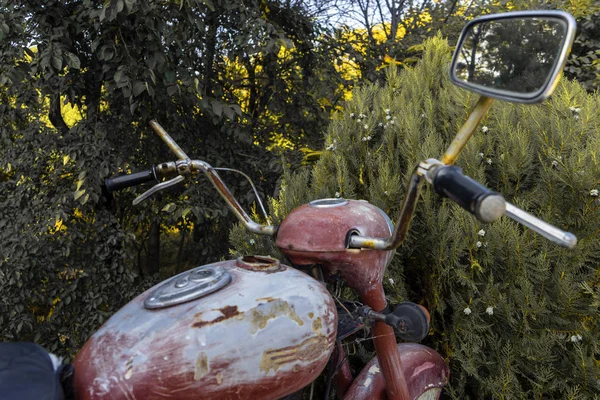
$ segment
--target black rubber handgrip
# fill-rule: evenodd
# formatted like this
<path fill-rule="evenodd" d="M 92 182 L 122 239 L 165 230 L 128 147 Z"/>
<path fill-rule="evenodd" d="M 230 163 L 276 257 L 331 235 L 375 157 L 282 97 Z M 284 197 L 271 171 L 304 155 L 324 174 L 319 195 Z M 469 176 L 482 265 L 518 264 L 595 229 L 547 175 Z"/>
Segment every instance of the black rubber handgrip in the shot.
<path fill-rule="evenodd" d="M 436 169 L 433 176 L 432 183 L 435 191 L 440 194 L 449 198 L 454 201 L 463 208 L 473 214 L 480 220 L 484 222 L 490 222 L 498 218 L 505 213 L 505 202 L 502 196 L 463 174 L 461 168 L 454 166 L 441 166 Z"/>
<path fill-rule="evenodd" d="M 124 175 L 111 178 L 105 180 L 105 185 L 108 191 L 111 192 L 134 186 L 148 182 L 157 181 L 153 167 L 152 169 L 138 172 L 131 174 Z"/>

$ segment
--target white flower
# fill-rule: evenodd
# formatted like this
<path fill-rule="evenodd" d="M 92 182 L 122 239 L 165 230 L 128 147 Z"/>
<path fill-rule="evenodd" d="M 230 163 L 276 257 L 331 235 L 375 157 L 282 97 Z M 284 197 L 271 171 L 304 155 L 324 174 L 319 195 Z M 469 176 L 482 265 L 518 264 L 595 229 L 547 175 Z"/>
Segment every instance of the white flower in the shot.
<path fill-rule="evenodd" d="M 325 150 L 332 151 L 336 150 L 337 146 L 335 143 L 332 143 L 325 148 L 327 149 Z"/>
<path fill-rule="evenodd" d="M 390 114 L 390 109 L 385 109 L 385 114 Z"/>
<path fill-rule="evenodd" d="M 467 306 L 463 311 L 465 315 L 470 315 L 472 312 L 472 310 Z"/>
<path fill-rule="evenodd" d="M 369 127 L 366 123 L 364 126 L 364 129 L 368 129 Z"/>
<path fill-rule="evenodd" d="M 572 106 L 568 108 L 571 109 L 569 110 L 575 113 L 580 113 L 581 111 L 581 109 L 577 107 Z"/>
<path fill-rule="evenodd" d="M 487 158 L 486 161 L 487 164 L 490 165 L 492 164 L 492 160 L 489 158 Z"/>
<path fill-rule="evenodd" d="M 483 158 L 484 157 L 484 153 L 480 153 L 478 154 L 479 158 Z"/>
<path fill-rule="evenodd" d="M 486 313 L 491 316 L 494 312 L 494 308 L 491 306 L 490 306 L 486 308 Z"/>
<path fill-rule="evenodd" d="M 483 244 L 481 243 L 483 242 L 477 241 L 476 243 L 476 247 L 479 248 L 481 248 Z"/>
<path fill-rule="evenodd" d="M 490 129 L 486 126 L 484 126 L 480 129 L 485 133 L 487 133 L 489 130 Z"/>
<path fill-rule="evenodd" d="M 254 239 L 250 239 L 249 242 L 251 245 L 255 245 L 255 240 Z"/>
<path fill-rule="evenodd" d="M 581 341 L 582 340 L 582 336 L 579 334 L 575 335 L 572 335 L 570 338 L 571 342 L 576 343 Z"/>
<path fill-rule="evenodd" d="M 366 115 L 361 113 L 359 116 L 360 119 L 362 119 L 366 118 Z"/>
<path fill-rule="evenodd" d="M 575 120 L 579 120 L 580 119 L 579 115 L 575 115 L 574 118 Z"/>
<path fill-rule="evenodd" d="M 560 156 L 555 157 L 557 158 L 557 160 L 561 161 L 562 160 L 562 156 L 558 155 Z"/>
<path fill-rule="evenodd" d="M 421 113 L 420 117 L 421 115 L 421 118 L 425 118 L 425 113 Z"/>
<path fill-rule="evenodd" d="M 393 120 L 389 122 L 391 123 L 389 124 L 394 125 L 395 123 L 395 121 Z"/>
<path fill-rule="evenodd" d="M 552 167 L 557 167 L 559 163 L 557 162 L 559 161 L 553 160 L 552 163 Z"/>
<path fill-rule="evenodd" d="M 392 117 L 390 115 L 386 115 L 386 120 L 390 120 Z"/>
<path fill-rule="evenodd" d="M 336 198 L 339 198 L 340 197 L 340 193 L 338 192 L 336 192 L 335 195 Z"/>
<path fill-rule="evenodd" d="M 379 123 L 378 126 L 379 127 L 383 127 L 383 123 Z"/>
<path fill-rule="evenodd" d="M 362 137 L 362 139 L 360 139 L 364 142 L 368 140 L 367 139 L 366 137 Z"/>
<path fill-rule="evenodd" d="M 373 138 L 369 135 L 366 137 L 367 141 L 369 141 Z"/>
<path fill-rule="evenodd" d="M 482 229 L 478 232 L 478 234 L 479 236 L 484 237 L 486 233 L 486 231 Z"/>
<path fill-rule="evenodd" d="M 388 191 L 384 191 L 384 193 L 386 196 L 389 195 Z"/>
<path fill-rule="evenodd" d="M 394 280 L 391 278 L 389 278 L 389 281 L 390 285 L 394 286 L 395 284 Z"/>
<path fill-rule="evenodd" d="M 354 118 L 355 116 L 354 112 L 353 114 L 352 112 L 350 115 L 351 118 Z"/>
<path fill-rule="evenodd" d="M 599 192 L 598 189 L 593 189 L 591 190 L 590 191 L 590 196 L 597 197 L 599 196 Z"/>

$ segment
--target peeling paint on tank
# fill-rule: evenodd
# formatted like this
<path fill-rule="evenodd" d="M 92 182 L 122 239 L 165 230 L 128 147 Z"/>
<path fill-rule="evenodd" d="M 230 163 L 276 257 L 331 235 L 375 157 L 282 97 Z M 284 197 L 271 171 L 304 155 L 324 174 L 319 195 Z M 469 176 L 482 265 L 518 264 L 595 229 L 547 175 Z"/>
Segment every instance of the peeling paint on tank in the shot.
<path fill-rule="evenodd" d="M 312 328 L 315 333 L 318 334 L 322 327 L 322 322 L 320 317 L 318 317 L 313 321 L 312 326 Z"/>
<path fill-rule="evenodd" d="M 218 323 L 228 319 L 233 318 L 239 316 L 241 317 L 243 313 L 240 313 L 237 306 L 227 306 L 217 310 L 211 310 L 214 311 L 219 311 L 221 315 L 213 319 L 208 321 L 204 320 L 200 320 L 191 325 L 196 328 L 201 328 L 204 326 Z M 198 313 L 195 315 L 199 318 L 202 317 L 202 313 Z"/>
<path fill-rule="evenodd" d="M 135 357 L 135 355 L 134 355 L 130 357 L 126 364 L 126 372 L 124 376 L 126 380 L 132 379 L 131 378 L 133 374 L 133 368 L 132 363 L 133 365 L 133 360 Z"/>
<path fill-rule="evenodd" d="M 269 349 L 264 352 L 260 365 L 260 371 L 268 373 L 271 370 L 276 371 L 284 365 L 299 361 L 310 362 L 320 357 L 323 353 L 327 351 L 329 347 L 327 339 L 322 336 L 316 336 L 308 339 L 296 346 L 291 346 L 278 349 Z"/>
<path fill-rule="evenodd" d="M 371 374 L 376 374 L 380 372 L 380 370 L 377 365 L 373 365 L 373 366 L 369 368 L 368 372 Z"/>
<path fill-rule="evenodd" d="M 204 352 L 200 352 L 196 360 L 194 374 L 194 380 L 197 381 L 201 379 L 209 373 L 209 362 L 207 354 Z"/>
<path fill-rule="evenodd" d="M 269 320 L 282 316 L 286 316 L 296 322 L 299 326 L 303 326 L 304 322 L 300 318 L 288 302 L 280 299 L 275 299 L 266 303 L 262 303 L 249 311 L 251 325 L 249 331 L 251 334 L 255 334 L 266 327 Z"/>

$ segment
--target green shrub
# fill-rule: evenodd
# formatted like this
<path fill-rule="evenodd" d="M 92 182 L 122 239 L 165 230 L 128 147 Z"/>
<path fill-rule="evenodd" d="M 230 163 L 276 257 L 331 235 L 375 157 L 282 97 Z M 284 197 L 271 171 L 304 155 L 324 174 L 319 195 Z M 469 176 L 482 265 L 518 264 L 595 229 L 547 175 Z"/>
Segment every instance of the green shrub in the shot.
<path fill-rule="evenodd" d="M 559 227 L 575 233 L 580 238 L 576 250 L 563 249 L 504 217 L 493 224 L 483 224 L 453 203 L 434 194 L 427 186 L 424 190 L 408 238 L 398 250 L 384 281 L 391 302 L 405 298 L 425 304 L 432 314 L 432 331 L 426 343 L 437 349 L 449 362 L 452 377 L 446 392 L 454 398 L 591 398 L 600 389 L 598 285 L 600 277 L 596 270 L 600 256 L 599 228 L 600 202 L 594 191 L 600 189 L 600 96 L 587 94 L 578 83 L 563 80 L 550 100 L 532 107 L 497 101 L 457 162 L 469 176 L 502 193 L 508 201 Z M 346 198 L 365 198 L 396 218 L 408 178 L 415 164 L 425 158 L 440 157 L 478 97 L 451 84 L 447 75 L 451 54 L 447 42 L 438 37 L 427 41 L 421 63 L 405 70 L 389 69 L 384 86 L 368 84 L 354 91 L 352 99 L 329 125 L 322 157 L 311 169 L 286 174 L 278 199 L 271 201 L 271 212 L 278 221 L 295 207 L 312 199 L 340 195 Z M 237 227 L 231 233 L 236 252 L 274 253 L 273 245 L 267 239 L 250 236 Z"/>

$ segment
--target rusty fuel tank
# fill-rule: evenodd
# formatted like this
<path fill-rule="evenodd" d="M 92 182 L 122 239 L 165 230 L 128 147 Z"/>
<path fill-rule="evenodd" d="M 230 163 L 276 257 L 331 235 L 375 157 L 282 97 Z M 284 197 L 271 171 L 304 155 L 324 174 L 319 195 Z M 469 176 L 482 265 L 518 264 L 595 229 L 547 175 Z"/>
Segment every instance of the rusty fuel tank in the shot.
<path fill-rule="evenodd" d="M 140 295 L 111 317 L 85 345 L 76 357 L 74 383 L 77 399 L 277 399 L 299 390 L 314 380 L 324 368 L 334 347 L 337 323 L 334 301 L 324 286 L 304 273 L 288 267 L 269 257 L 254 256 L 202 266 L 172 278 Z"/>

